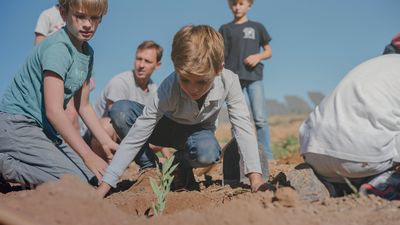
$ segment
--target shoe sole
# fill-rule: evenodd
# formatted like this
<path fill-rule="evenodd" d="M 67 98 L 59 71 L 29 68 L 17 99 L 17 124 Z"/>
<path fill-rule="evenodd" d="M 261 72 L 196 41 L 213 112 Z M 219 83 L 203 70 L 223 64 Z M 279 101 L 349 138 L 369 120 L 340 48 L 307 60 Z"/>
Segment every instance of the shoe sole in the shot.
<path fill-rule="evenodd" d="M 287 173 L 287 180 L 290 184 L 298 193 L 301 199 L 306 201 L 310 201 L 310 202 L 322 200 L 330 197 L 329 191 L 325 186 L 318 178 L 310 166 L 304 163 L 303 163 L 290 170 Z"/>

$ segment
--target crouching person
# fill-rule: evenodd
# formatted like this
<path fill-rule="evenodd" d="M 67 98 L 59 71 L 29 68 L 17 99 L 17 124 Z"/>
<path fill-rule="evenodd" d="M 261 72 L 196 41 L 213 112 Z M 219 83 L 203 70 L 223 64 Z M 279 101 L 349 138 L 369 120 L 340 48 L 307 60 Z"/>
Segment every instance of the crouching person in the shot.
<path fill-rule="evenodd" d="M 102 128 L 93 109 L 89 103 L 89 95 L 90 89 L 89 82 L 92 74 L 93 60 L 93 50 L 88 43 L 95 33 L 108 7 L 107 0 L 60 0 L 60 12 L 67 25 L 47 38 L 34 48 L 18 72 L 2 98 L 0 106 L 0 172 L 4 180 L 29 185 L 35 185 L 57 179 L 66 174 L 75 175 L 97 186 L 108 164 L 95 154 L 83 140 L 66 115 L 65 109 L 69 100 L 74 97 L 75 105 L 82 119 L 107 151 L 115 150 L 118 145 L 110 138 Z"/>
<path fill-rule="evenodd" d="M 216 120 L 223 103 L 227 103 L 229 115 L 240 150 L 244 160 L 244 173 L 249 177 L 252 190 L 256 191 L 264 183 L 262 176 L 256 136 L 250 119 L 250 115 L 240 85 L 237 75 L 223 68 L 224 56 L 224 48 L 222 36 L 209 26 L 202 25 L 198 26 L 187 26 L 180 29 L 174 37 L 171 56 L 174 65 L 175 71 L 162 82 L 152 102 L 143 107 L 134 102 L 124 104 L 131 109 L 133 116 L 131 121 L 133 125 L 129 131 L 123 131 L 114 125 L 116 131 L 127 133 L 107 170 L 102 182 L 97 191 L 102 197 L 109 191 L 111 187 L 115 187 L 120 177 L 133 159 L 142 167 L 155 167 L 154 154 L 149 148 L 149 143 L 160 146 L 177 148 L 176 157 L 180 163 L 179 170 L 190 174 L 192 167 L 203 167 L 219 161 L 221 150 L 214 134 Z M 114 113 L 111 108 L 110 117 Z M 117 107 L 117 101 L 112 107 Z M 121 132 L 120 136 L 124 136 Z"/>
<path fill-rule="evenodd" d="M 349 72 L 329 96 L 324 99 L 309 116 L 300 129 L 301 154 L 330 192 L 331 196 L 338 196 L 344 193 L 347 188 L 346 179 L 359 189 L 360 193 L 374 194 L 387 199 L 400 199 L 400 174 L 393 169 L 399 164 L 400 148 L 400 55 L 394 55 L 381 56 L 371 59 L 359 65 Z"/>

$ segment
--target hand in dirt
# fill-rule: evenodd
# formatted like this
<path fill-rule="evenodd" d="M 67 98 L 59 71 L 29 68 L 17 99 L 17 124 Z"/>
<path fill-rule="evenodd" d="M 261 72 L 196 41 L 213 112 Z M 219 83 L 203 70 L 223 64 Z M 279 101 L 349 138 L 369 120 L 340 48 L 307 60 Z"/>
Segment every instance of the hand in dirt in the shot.
<path fill-rule="evenodd" d="M 114 154 L 118 148 L 120 146 L 117 143 L 111 140 L 110 141 L 102 145 L 103 150 L 106 155 L 108 163 L 110 163 L 112 159 Z"/>
<path fill-rule="evenodd" d="M 97 155 L 94 152 L 90 151 L 82 157 L 86 166 L 88 167 L 90 171 L 92 171 L 98 180 L 100 182 L 102 179 L 103 174 L 104 174 L 106 169 L 108 165 L 106 162 Z"/>
<path fill-rule="evenodd" d="M 248 175 L 248 177 L 250 181 L 251 187 L 251 191 L 253 192 L 257 192 L 264 183 L 264 179 L 263 179 L 261 174 L 259 173 L 253 172 Z"/>
<path fill-rule="evenodd" d="M 102 182 L 96 190 L 96 193 L 102 198 L 104 198 L 111 188 L 110 185 L 106 184 L 108 183 Z"/>

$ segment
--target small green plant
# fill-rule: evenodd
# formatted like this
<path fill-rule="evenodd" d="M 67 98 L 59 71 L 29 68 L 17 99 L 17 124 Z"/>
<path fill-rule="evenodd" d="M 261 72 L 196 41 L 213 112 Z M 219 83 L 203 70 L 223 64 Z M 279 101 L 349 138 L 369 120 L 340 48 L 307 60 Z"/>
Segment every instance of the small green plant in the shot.
<path fill-rule="evenodd" d="M 162 215 L 163 212 L 166 206 L 166 197 L 170 190 L 170 187 L 174 177 L 175 176 L 171 175 L 178 165 L 179 164 L 172 165 L 175 158 L 173 154 L 172 156 L 168 158 L 162 163 L 162 168 L 160 172 L 159 168 L 157 164 L 157 169 L 159 176 L 160 180 L 160 184 L 158 185 L 156 181 L 152 178 L 150 176 L 150 184 L 154 193 L 155 193 L 157 200 L 155 204 L 153 201 L 152 207 L 155 215 L 157 216 Z"/>
<path fill-rule="evenodd" d="M 349 187 L 352 191 L 356 198 L 359 198 L 360 196 L 360 194 L 356 187 L 353 185 L 347 177 L 343 177 L 343 178 L 345 182 Z"/>

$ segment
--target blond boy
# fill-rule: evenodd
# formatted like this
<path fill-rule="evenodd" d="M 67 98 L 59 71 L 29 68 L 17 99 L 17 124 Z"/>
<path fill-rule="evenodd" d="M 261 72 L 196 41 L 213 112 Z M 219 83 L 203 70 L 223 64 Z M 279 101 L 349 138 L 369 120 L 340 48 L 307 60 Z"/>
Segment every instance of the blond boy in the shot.
<path fill-rule="evenodd" d="M 89 101 L 89 81 L 92 75 L 93 59 L 93 50 L 88 43 L 95 33 L 103 15 L 107 12 L 108 4 L 107 0 L 59 0 L 60 12 L 67 25 L 41 42 L 38 46 L 34 48 L 6 91 L 0 103 L 0 162 L 0 172 L 4 179 L 10 181 L 16 181 L 24 184 L 35 185 L 52 180 L 57 179 L 66 174 L 72 174 L 97 185 L 96 176 L 99 181 L 108 164 L 94 153 L 81 137 L 68 118 L 64 109 L 70 98 L 74 97 L 78 112 L 86 124 L 107 151 L 115 150 L 118 145 L 110 138 L 102 128 Z"/>
<path fill-rule="evenodd" d="M 186 26 L 179 30 L 175 36 L 173 41 L 171 57 L 174 65 L 175 71 L 162 82 L 152 102 L 146 105 L 120 146 L 104 176 L 103 181 L 97 190 L 100 195 L 104 196 L 111 187 L 115 187 L 119 178 L 132 160 L 139 154 L 151 153 L 148 148 L 142 148 L 148 140 L 151 144 L 176 148 L 181 170 L 185 169 L 189 171 L 194 167 L 203 167 L 219 161 L 221 150 L 214 134 L 216 119 L 222 106 L 226 101 L 230 118 L 244 161 L 244 173 L 250 178 L 252 191 L 257 191 L 263 182 L 255 135 L 253 131 L 249 113 L 237 76 L 229 70 L 223 69 L 224 55 L 224 48 L 222 36 L 212 28 L 206 25 Z M 142 162 L 142 168 L 154 166 L 154 161 Z"/>

